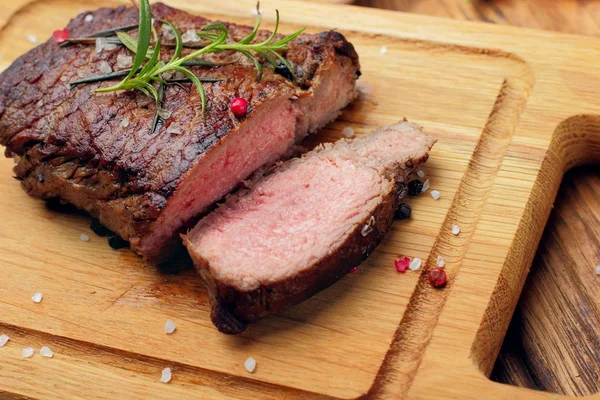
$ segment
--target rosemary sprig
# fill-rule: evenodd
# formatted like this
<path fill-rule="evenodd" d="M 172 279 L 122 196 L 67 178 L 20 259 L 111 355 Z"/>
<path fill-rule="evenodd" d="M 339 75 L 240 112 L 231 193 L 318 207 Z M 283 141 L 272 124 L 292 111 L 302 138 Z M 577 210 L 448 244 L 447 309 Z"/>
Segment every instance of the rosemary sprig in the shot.
<path fill-rule="evenodd" d="M 70 82 L 71 89 L 72 88 L 78 85 L 105 81 L 114 80 L 126 77 L 130 72 L 130 68 L 125 70 L 115 71 L 110 73 L 98 75 L 94 75 Z M 164 82 L 169 84 L 172 83 L 177 83 L 192 82 L 187 78 L 179 78 L 175 79 L 164 79 Z M 199 80 L 204 83 L 213 83 L 217 82 L 222 81 L 222 79 L 214 78 L 202 77 L 198 77 Z M 207 64 L 203 62 L 202 66 L 207 66 Z M 199 64 L 193 63 L 192 65 L 197 65 Z M 216 63 L 211 65 L 217 65 Z"/>
<path fill-rule="evenodd" d="M 279 14 L 277 10 L 275 29 L 268 39 L 260 43 L 252 44 L 258 32 L 262 18 L 259 12 L 253 31 L 246 37 L 237 43 L 227 43 L 229 32 L 223 23 L 217 23 L 206 26 L 198 33 L 199 37 L 208 41 L 202 48 L 182 57 L 183 43 L 181 35 L 174 25 L 164 20 L 160 21 L 169 26 L 175 36 L 176 44 L 173 56 L 168 62 L 160 61 L 161 43 L 153 28 L 149 0 L 140 0 L 139 5 L 139 29 L 137 41 L 122 32 L 116 32 L 119 38 L 127 48 L 135 54 L 135 59 L 131 70 L 119 84 L 113 86 L 97 89 L 96 92 L 108 92 L 122 90 L 138 90 L 154 99 L 159 107 L 159 93 L 153 84 L 157 82 L 160 84 L 165 83 L 162 74 L 169 71 L 175 71 L 184 74 L 195 86 L 201 100 L 203 115 L 206 109 L 206 95 L 200 78 L 187 68 L 185 64 L 192 61 L 205 54 L 216 53 L 229 50 L 239 52 L 253 62 L 258 72 L 256 79 L 260 80 L 263 74 L 263 66 L 254 54 L 260 55 L 275 68 L 281 63 L 293 74 L 291 65 L 279 52 L 287 49 L 287 45 L 301 34 L 304 28 L 278 41 L 274 41 L 279 27 Z M 153 33 L 156 38 L 154 47 L 151 47 L 151 37 Z"/>

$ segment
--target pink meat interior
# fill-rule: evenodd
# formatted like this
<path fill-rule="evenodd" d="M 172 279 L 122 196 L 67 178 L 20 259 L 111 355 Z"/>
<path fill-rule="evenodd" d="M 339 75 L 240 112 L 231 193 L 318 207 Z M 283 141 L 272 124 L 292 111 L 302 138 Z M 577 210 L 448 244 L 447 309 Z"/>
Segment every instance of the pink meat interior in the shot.
<path fill-rule="evenodd" d="M 248 192 L 241 193 L 201 221 L 192 232 L 189 238 L 202 258 L 210 265 L 211 272 L 216 279 L 244 291 L 254 290 L 260 285 L 277 282 L 302 271 L 337 249 L 354 229 L 372 213 L 380 201 L 387 184 L 374 169 L 361 165 L 337 152 L 328 151 L 298 161 L 262 180 Z"/>
<path fill-rule="evenodd" d="M 241 126 L 239 131 L 225 137 L 227 145 L 214 146 L 198 164 L 184 181 L 161 214 L 160 223 L 156 224 L 157 229 L 150 235 L 145 238 L 141 246 L 150 258 L 161 250 L 160 245 L 173 239 L 179 228 L 230 192 L 238 184 L 261 166 L 272 163 L 281 158 L 293 144 L 295 138 L 296 112 L 288 99 L 277 98 L 262 106 L 259 112 Z"/>

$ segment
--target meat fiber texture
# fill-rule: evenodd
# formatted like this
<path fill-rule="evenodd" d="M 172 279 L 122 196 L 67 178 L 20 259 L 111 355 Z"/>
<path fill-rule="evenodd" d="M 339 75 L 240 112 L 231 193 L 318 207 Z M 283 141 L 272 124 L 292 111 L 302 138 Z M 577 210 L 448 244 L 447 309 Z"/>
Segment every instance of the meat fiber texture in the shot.
<path fill-rule="evenodd" d="M 427 161 L 429 150 L 437 140 L 423 133 L 420 128 L 408 122 L 401 122 L 352 141 L 342 140 L 333 145 L 327 145 L 283 164 L 270 174 L 232 196 L 216 210 L 201 220 L 183 241 L 209 290 L 212 304 L 212 321 L 223 333 L 240 333 L 250 323 L 270 312 L 277 311 L 302 301 L 335 282 L 368 257 L 389 229 L 401 198 L 407 177 L 417 164 Z"/>
<path fill-rule="evenodd" d="M 206 57 L 220 66 L 191 68 L 196 75 L 220 79 L 215 83 L 204 83 L 208 101 L 206 115 L 202 116 L 200 98 L 190 83 L 166 86 L 163 107 L 170 116 L 153 132 L 151 126 L 156 110 L 153 100 L 137 91 L 97 94 L 95 88 L 113 85 L 116 81 L 70 86 L 71 81 L 105 72 L 107 65 L 114 70 L 120 69 L 116 56 L 132 55 L 122 46 L 97 52 L 94 45 L 76 45 L 61 47 L 51 39 L 22 56 L 0 75 L 0 144 L 6 146 L 5 154 L 16 161 L 15 174 L 29 195 L 42 199 L 59 198 L 87 211 L 130 243 L 132 248 L 149 261 L 160 262 L 180 243 L 179 234 L 254 171 L 279 159 L 297 142 L 335 118 L 355 96 L 355 82 L 360 74 L 358 57 L 353 47 L 339 32 L 331 31 L 315 35 L 304 34 L 295 40 L 283 54 L 293 67 L 294 77 L 287 78 L 267 68 L 259 83 L 255 79 L 257 72 L 252 63 L 238 53 L 226 52 Z M 87 12 L 75 18 L 67 26 L 71 37 L 79 37 L 103 30 L 138 23 L 136 8 L 118 7 L 95 10 L 92 22 L 86 22 Z M 212 22 L 159 3 L 152 6 L 154 21 L 169 20 L 183 33 L 199 29 Z M 239 96 L 249 101 L 247 116 L 237 119 L 229 109 L 230 101 Z M 225 23 L 230 33 L 230 40 L 239 41 L 251 31 L 250 27 Z M 174 42 L 166 36 L 160 21 L 154 25 L 165 43 Z M 270 33 L 262 30 L 255 41 L 264 40 Z M 172 50 L 165 47 L 162 58 L 169 59 Z"/>

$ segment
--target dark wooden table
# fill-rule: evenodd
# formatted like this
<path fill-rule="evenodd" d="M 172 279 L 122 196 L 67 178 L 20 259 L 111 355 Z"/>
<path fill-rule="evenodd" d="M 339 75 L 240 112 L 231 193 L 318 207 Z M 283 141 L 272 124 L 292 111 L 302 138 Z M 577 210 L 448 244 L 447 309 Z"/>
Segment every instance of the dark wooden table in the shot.
<path fill-rule="evenodd" d="M 600 171 L 596 166 L 571 170 L 565 177 L 531 271 L 491 378 L 505 383 L 569 395 L 587 395 L 600 392 L 600 276 L 595 274 L 595 266 L 600 264 Z M 466 20 L 472 20 L 559 31 L 569 33 L 600 36 L 600 1 L 586 0 L 498 0 L 494 1 L 436 0 L 357 0 L 359 5 Z"/>

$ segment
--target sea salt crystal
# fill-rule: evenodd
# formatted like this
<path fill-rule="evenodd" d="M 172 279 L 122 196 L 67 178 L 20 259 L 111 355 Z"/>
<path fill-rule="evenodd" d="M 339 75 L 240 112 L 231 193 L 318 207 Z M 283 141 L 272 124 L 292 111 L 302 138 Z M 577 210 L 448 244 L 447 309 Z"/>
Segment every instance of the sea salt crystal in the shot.
<path fill-rule="evenodd" d="M 416 173 L 418 177 L 422 178 L 425 177 L 425 172 L 421 170 L 418 170 Z"/>
<path fill-rule="evenodd" d="M 198 41 L 199 38 L 197 34 L 196 30 L 192 29 L 188 29 L 182 36 L 182 40 L 184 43 Z"/>
<path fill-rule="evenodd" d="M 171 40 L 175 39 L 175 35 L 174 33 L 168 24 L 163 24 L 161 28 L 161 33 L 164 39 Z"/>
<path fill-rule="evenodd" d="M 176 71 L 171 78 L 176 80 L 180 79 L 184 79 L 186 76 L 182 72 L 178 71 Z"/>
<path fill-rule="evenodd" d="M 80 236 L 80 241 L 84 242 L 88 242 L 90 239 L 89 235 L 88 235 L 84 233 L 83 232 Z"/>
<path fill-rule="evenodd" d="M 600 275 L 600 265 L 596 266 L 596 274 L 599 275 Z"/>
<path fill-rule="evenodd" d="M 434 200 L 438 200 L 440 197 L 440 192 L 436 190 L 432 190 L 431 193 L 431 195 Z"/>
<path fill-rule="evenodd" d="M 93 21 L 94 17 L 92 14 L 88 14 L 84 19 L 85 22 L 89 22 L 88 23 Z"/>
<path fill-rule="evenodd" d="M 383 55 L 387 54 L 388 53 L 388 49 L 387 46 L 382 46 L 380 50 L 380 54 Z"/>
<path fill-rule="evenodd" d="M 168 80 L 173 78 L 174 72 L 172 71 L 167 71 L 163 73 L 162 73 L 161 77 L 163 78 L 161 79 Z"/>
<path fill-rule="evenodd" d="M 364 226 L 361 231 L 362 236 L 364 237 L 368 236 L 372 231 L 373 233 L 373 227 L 375 224 L 375 217 L 373 216 L 372 215 L 368 223 L 365 225 Z"/>
<path fill-rule="evenodd" d="M 258 16 L 260 14 L 260 10 L 257 8 L 252 8 L 251 10 L 251 14 L 255 16 Z"/>
<path fill-rule="evenodd" d="M 445 266 L 445 259 L 444 261 L 443 257 L 439 256 L 437 258 L 437 266 L 441 268 L 444 268 Z"/>
<path fill-rule="evenodd" d="M 122 54 L 118 54 L 120 55 L 117 55 L 117 64 L 116 64 L 118 68 L 126 68 L 131 67 L 133 62 L 133 58 L 131 56 L 127 56 Z"/>
<path fill-rule="evenodd" d="M 29 34 L 28 36 L 27 34 L 27 39 L 30 43 L 34 44 L 37 43 L 38 40 L 36 36 L 31 34 Z"/>
<path fill-rule="evenodd" d="M 110 65 L 105 61 L 100 61 L 98 64 L 98 70 L 102 73 L 107 74 L 112 72 L 113 71 Z"/>
<path fill-rule="evenodd" d="M 355 132 L 354 132 L 353 128 L 349 127 L 344 127 L 342 131 L 342 134 L 347 138 L 352 138 L 355 136 Z"/>
<path fill-rule="evenodd" d="M 0 347 L 3 347 L 8 342 L 10 338 L 5 334 L 1 334 L 3 335 L 0 335 Z"/>
<path fill-rule="evenodd" d="M 413 271 L 416 271 L 420 269 L 422 264 L 422 260 L 420 258 L 416 257 L 410 262 L 409 269 Z"/>
<path fill-rule="evenodd" d="M 245 368 L 248 372 L 252 373 L 255 371 L 257 363 L 255 359 L 253 357 L 249 357 L 245 362 L 244 364 Z"/>
<path fill-rule="evenodd" d="M 460 227 L 458 225 L 454 224 L 451 229 L 452 233 L 452 234 L 457 235 L 460 233 Z"/>
<path fill-rule="evenodd" d="M 32 299 L 32 301 L 36 303 L 40 303 L 42 300 L 42 293 L 38 292 L 34 294 L 31 299 Z"/>
<path fill-rule="evenodd" d="M 35 351 L 33 348 L 29 347 L 22 349 L 22 354 L 23 358 L 29 358 L 33 356 Z"/>
<path fill-rule="evenodd" d="M 97 38 L 96 41 L 95 45 L 95 49 L 96 53 L 100 53 L 104 48 L 104 47 L 107 43 L 107 39 L 105 38 Z"/>
<path fill-rule="evenodd" d="M 421 192 L 423 193 L 427 191 L 430 187 L 430 183 L 429 179 L 427 180 L 423 183 L 423 186 Z"/>
<path fill-rule="evenodd" d="M 174 123 L 170 125 L 169 126 L 167 129 L 167 133 L 174 134 L 178 135 L 182 133 L 182 127 L 178 124 Z"/>
<path fill-rule="evenodd" d="M 117 45 L 113 43 L 106 43 L 104 46 L 104 50 L 113 50 L 118 47 L 117 46 Z"/>
<path fill-rule="evenodd" d="M 54 353 L 53 352 L 51 349 L 45 346 L 41 348 L 40 353 L 41 356 L 49 358 L 52 358 Z"/>
<path fill-rule="evenodd" d="M 171 369 L 170 368 L 166 368 L 162 370 L 160 381 L 163 383 L 167 383 L 171 381 L 172 375 Z"/>
<path fill-rule="evenodd" d="M 171 320 L 167 320 L 165 324 L 164 330 L 166 334 L 171 334 L 176 330 L 176 326 L 174 322 Z"/>
<path fill-rule="evenodd" d="M 171 112 L 169 110 L 165 109 L 160 109 L 158 113 L 158 116 L 163 119 L 166 120 L 171 116 Z"/>
<path fill-rule="evenodd" d="M 120 126 L 125 128 L 129 126 L 130 122 L 129 118 L 124 118 L 126 119 L 121 120 L 119 124 Z"/>

